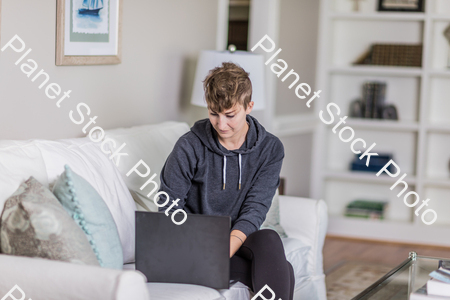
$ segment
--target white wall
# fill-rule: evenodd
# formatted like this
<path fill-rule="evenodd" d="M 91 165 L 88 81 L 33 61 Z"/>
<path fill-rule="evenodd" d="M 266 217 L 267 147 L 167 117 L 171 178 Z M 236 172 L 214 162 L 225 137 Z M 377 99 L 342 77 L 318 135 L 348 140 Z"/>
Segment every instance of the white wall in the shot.
<path fill-rule="evenodd" d="M 280 139 L 284 146 L 285 150 L 285 157 L 280 176 L 285 178 L 285 194 L 303 197 L 309 197 L 310 174 L 311 162 L 312 140 L 312 134 L 289 136 L 280 138 Z"/>
<path fill-rule="evenodd" d="M 305 106 L 305 101 L 296 97 L 294 92 L 295 86 L 291 89 L 288 88 L 292 81 L 291 77 L 284 82 L 281 82 L 281 78 L 287 74 L 289 70 L 294 69 L 300 76 L 300 82 L 305 82 L 309 84 L 314 91 L 321 88 L 315 86 L 315 73 L 317 53 L 318 20 L 319 14 L 319 0 L 281 0 L 280 13 L 280 23 L 279 46 L 282 50 L 276 59 L 284 59 L 288 64 L 288 68 L 278 81 L 277 94 L 277 102 L 276 113 L 279 115 L 284 115 L 304 113 L 313 113 L 313 107 L 309 108 Z"/>
<path fill-rule="evenodd" d="M 284 59 L 288 63 L 289 67 L 285 74 L 292 68 L 300 75 L 300 81 L 310 84 L 313 90 L 321 89 L 315 85 L 315 74 L 316 68 L 319 4 L 319 0 L 281 0 L 280 13 L 280 23 L 279 46 L 282 50 L 278 58 Z M 310 195 L 309 187 L 311 170 L 312 136 L 311 133 L 280 138 L 284 145 L 286 155 L 280 175 L 286 178 L 286 194 L 307 197 Z M 296 97 L 293 89 L 288 88 L 292 81 L 281 82 L 281 77 L 277 82 L 277 98 L 276 115 L 282 115 L 312 113 L 314 108 L 307 108 L 304 101 Z"/>
<path fill-rule="evenodd" d="M 47 98 L 42 90 L 37 89 L 38 81 L 32 82 L 14 63 L 21 55 L 8 49 L 0 53 L 0 139 L 23 139 L 36 138 L 51 139 L 77 137 L 83 136 L 80 125 L 72 124 L 67 113 L 81 101 L 89 105 L 92 111 L 91 116 L 98 115 L 97 125 L 106 129 L 122 126 L 128 126 L 172 120 L 182 120 L 191 123 L 197 119 L 207 117 L 205 109 L 194 107 L 189 104 L 192 83 L 198 51 L 202 49 L 215 49 L 216 35 L 217 1 L 207 0 L 189 0 L 151 1 L 145 0 L 123 1 L 123 61 L 120 65 L 97 66 L 55 66 L 56 0 L 3 0 L 2 4 L 0 45 L 2 46 L 16 34 L 21 37 L 32 51 L 27 58 L 34 59 L 50 76 L 50 80 L 59 84 L 63 90 L 72 90 L 71 97 L 61 108 L 57 108 L 54 101 Z"/>
<path fill-rule="evenodd" d="M 198 50 L 216 48 L 217 8 L 218 2 L 213 0 L 133 0 L 123 1 L 123 18 L 122 63 L 118 65 L 100 66 L 55 66 L 56 0 L 2 0 L 0 47 L 17 33 L 32 51 L 27 58 L 34 59 L 50 76 L 50 80 L 59 84 L 63 90 L 72 90 L 71 96 L 61 108 L 57 108 L 54 100 L 48 100 L 43 91 L 37 88 L 38 82 L 31 82 L 14 63 L 21 56 L 8 49 L 0 53 L 0 139 L 56 139 L 85 136 L 81 131 L 82 126 L 73 124 L 68 117 L 68 112 L 74 109 L 77 103 L 84 102 L 89 105 L 92 111 L 91 116 L 98 116 L 97 125 L 106 129 L 161 122 L 167 120 L 187 121 L 191 126 L 195 120 L 207 117 L 207 110 L 189 104 Z M 284 58 L 301 76 L 303 81 L 314 84 L 318 0 L 281 0 L 280 33 L 280 45 L 283 49 Z M 309 196 L 309 184 L 311 140 L 310 135 L 300 135 L 281 139 L 286 149 L 286 156 L 281 175 L 286 178 L 287 195 Z M 301 112 L 304 106 L 283 83 L 278 86 L 277 114 Z M 262 117 L 262 112 L 253 114 L 258 118 Z"/>

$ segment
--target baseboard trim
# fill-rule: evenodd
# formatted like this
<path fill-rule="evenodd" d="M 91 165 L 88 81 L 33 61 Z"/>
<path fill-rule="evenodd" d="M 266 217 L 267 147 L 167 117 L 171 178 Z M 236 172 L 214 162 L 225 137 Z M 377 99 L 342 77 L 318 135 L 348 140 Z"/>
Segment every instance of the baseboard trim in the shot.
<path fill-rule="evenodd" d="M 325 239 L 333 239 L 352 242 L 365 242 L 381 244 L 387 245 L 406 246 L 419 247 L 436 249 L 443 250 L 450 250 L 450 246 L 435 245 L 416 243 L 398 241 L 375 239 L 366 238 L 350 237 L 341 235 L 333 234 L 327 234 Z"/>

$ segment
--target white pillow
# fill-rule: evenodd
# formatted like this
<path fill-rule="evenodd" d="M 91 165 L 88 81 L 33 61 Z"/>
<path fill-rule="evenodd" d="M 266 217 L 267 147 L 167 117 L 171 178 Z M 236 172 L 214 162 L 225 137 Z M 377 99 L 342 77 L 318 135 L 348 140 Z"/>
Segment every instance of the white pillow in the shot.
<path fill-rule="evenodd" d="M 40 149 L 45 165 L 49 183 L 53 183 L 64 170 L 64 165 L 68 164 L 71 169 L 90 183 L 105 201 L 113 217 L 117 227 L 122 246 L 124 258 L 124 263 L 133 262 L 135 259 L 135 214 L 136 206 L 119 172 L 115 166 L 100 149 L 100 144 L 92 142 L 88 137 L 53 141 L 37 140 L 36 145 Z"/>
<path fill-rule="evenodd" d="M 302 282 L 297 279 L 310 275 L 307 268 L 308 262 L 308 254 L 311 250 L 311 246 L 307 246 L 303 244 L 300 240 L 292 238 L 281 238 L 285 252 L 286 258 L 291 264 L 294 270 L 294 275 L 297 283 Z"/>
<path fill-rule="evenodd" d="M 142 210 L 159 211 L 153 201 L 153 197 L 159 189 L 160 185 L 160 173 L 167 158 L 179 138 L 184 134 L 190 130 L 189 124 L 181 122 L 168 121 L 162 123 L 150 125 L 137 126 L 129 128 L 121 128 L 105 131 L 105 140 L 108 138 L 114 140 L 117 148 L 124 143 L 127 145 L 121 150 L 129 155 L 120 158 L 118 168 L 126 184 L 138 205 L 138 210 Z M 127 178 L 126 174 L 142 159 L 147 164 L 150 169 L 150 173 L 148 177 L 143 178 L 133 172 Z M 155 185 L 150 183 L 142 190 L 139 189 L 146 181 L 152 177 L 156 172 L 156 176 L 153 179 L 157 185 L 157 189 L 153 193 L 150 198 L 146 196 L 154 189 Z M 111 151 L 115 147 L 110 143 L 106 143 L 104 148 Z M 140 166 L 138 170 L 143 173 L 146 171 L 144 166 Z M 99 137 L 94 135 L 94 139 Z M 116 164 L 118 162 L 113 159 Z"/>

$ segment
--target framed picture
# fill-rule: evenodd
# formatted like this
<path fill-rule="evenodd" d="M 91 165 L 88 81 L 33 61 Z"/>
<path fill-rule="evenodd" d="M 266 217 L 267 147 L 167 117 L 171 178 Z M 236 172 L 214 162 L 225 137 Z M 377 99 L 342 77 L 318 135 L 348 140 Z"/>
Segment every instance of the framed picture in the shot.
<path fill-rule="evenodd" d="M 416 12 L 423 12 L 424 10 L 424 4 L 425 0 L 378 0 L 378 11 L 395 11 Z"/>
<path fill-rule="evenodd" d="M 121 63 L 121 29 L 122 7 L 122 0 L 57 0 L 57 12 L 56 65 L 88 65 L 111 64 L 117 64 Z"/>

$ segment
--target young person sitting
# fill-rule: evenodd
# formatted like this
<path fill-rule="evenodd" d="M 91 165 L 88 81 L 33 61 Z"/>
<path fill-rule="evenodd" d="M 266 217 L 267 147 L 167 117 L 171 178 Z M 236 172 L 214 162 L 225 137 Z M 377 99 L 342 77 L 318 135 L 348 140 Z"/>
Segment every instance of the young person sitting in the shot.
<path fill-rule="evenodd" d="M 281 239 L 274 230 L 259 230 L 270 207 L 274 195 L 280 183 L 280 172 L 284 155 L 284 147 L 280 140 L 269 132 L 250 114 L 254 104 L 252 100 L 252 87 L 249 74 L 240 67 L 232 63 L 223 63 L 221 67 L 211 70 L 204 81 L 205 98 L 207 102 L 209 117 L 196 122 L 189 132 L 180 137 L 166 161 L 161 173 L 161 186 L 159 191 L 163 191 L 175 199 L 180 199 L 177 206 L 173 207 L 171 212 L 180 208 L 189 213 L 198 214 L 230 216 L 232 223 L 230 235 L 230 279 L 244 283 L 256 293 L 267 284 L 274 292 L 278 298 L 285 300 L 293 300 L 294 276 L 292 265 L 286 260 Z M 159 209 L 164 212 L 173 201 L 169 201 L 168 205 Z M 167 200 L 160 198 L 160 204 Z"/>

